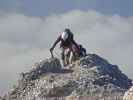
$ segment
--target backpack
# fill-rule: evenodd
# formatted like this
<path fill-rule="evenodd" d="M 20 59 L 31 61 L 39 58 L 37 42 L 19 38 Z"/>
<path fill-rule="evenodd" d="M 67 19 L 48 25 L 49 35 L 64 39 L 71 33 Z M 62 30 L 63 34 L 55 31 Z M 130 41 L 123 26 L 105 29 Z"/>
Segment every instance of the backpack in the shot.
<path fill-rule="evenodd" d="M 83 46 L 82 48 L 82 45 L 79 45 L 80 52 L 79 55 L 81 57 L 85 57 L 86 55 L 86 50 Z"/>

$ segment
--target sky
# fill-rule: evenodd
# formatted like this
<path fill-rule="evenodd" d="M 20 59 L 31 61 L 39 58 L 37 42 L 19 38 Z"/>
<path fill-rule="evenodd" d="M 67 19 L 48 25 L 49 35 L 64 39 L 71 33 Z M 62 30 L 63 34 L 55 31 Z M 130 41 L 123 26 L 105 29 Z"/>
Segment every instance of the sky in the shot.
<path fill-rule="evenodd" d="M 55 41 L 58 35 L 67 27 L 71 29 L 74 34 L 74 38 L 78 43 L 82 44 L 87 49 L 88 53 L 95 53 L 108 60 L 111 64 L 118 65 L 122 71 L 124 73 L 133 79 L 133 74 L 132 70 L 133 62 L 132 63 L 133 55 L 133 37 L 133 11 L 132 13 L 133 5 L 132 7 L 133 1 L 131 0 L 53 0 L 0 0 L 0 66 L 0 94 L 6 93 L 15 83 L 19 77 L 19 75 L 21 72 L 29 70 L 34 63 L 49 57 L 49 49 L 54 41 Z M 59 57 L 59 46 L 55 50 L 55 56 Z"/>

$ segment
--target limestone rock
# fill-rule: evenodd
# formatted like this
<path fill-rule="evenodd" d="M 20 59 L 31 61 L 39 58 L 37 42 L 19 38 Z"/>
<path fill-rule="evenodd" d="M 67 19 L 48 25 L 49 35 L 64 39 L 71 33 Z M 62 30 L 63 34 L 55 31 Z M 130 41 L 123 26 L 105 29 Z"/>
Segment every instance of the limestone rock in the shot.
<path fill-rule="evenodd" d="M 38 63 L 34 64 L 33 68 L 29 71 L 21 74 L 21 78 L 19 79 L 18 84 L 3 98 L 6 100 L 45 100 L 48 98 L 54 98 L 58 100 L 67 100 L 72 99 L 70 100 L 76 99 L 81 100 L 86 97 L 91 99 L 94 100 L 122 100 L 122 98 L 126 90 L 131 86 L 132 82 L 125 74 L 123 74 L 117 65 L 113 65 L 111 64 L 106 60 L 99 56 L 95 54 L 90 54 L 85 57 L 84 57 L 79 60 L 79 64 L 75 64 L 72 68 L 69 68 L 69 66 L 65 67 L 65 68 L 61 66 L 59 59 L 55 58 L 53 58 L 47 59 Z M 59 97 L 58 99 L 56 98 Z"/>

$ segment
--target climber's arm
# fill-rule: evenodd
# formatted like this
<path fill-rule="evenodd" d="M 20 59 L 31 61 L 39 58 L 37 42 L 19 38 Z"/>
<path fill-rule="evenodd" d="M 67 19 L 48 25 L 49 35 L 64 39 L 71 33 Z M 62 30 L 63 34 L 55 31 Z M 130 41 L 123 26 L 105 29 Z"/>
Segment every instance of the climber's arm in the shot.
<path fill-rule="evenodd" d="M 61 36 L 59 36 L 50 49 L 50 51 L 53 51 L 56 45 L 60 42 L 61 38 Z"/>

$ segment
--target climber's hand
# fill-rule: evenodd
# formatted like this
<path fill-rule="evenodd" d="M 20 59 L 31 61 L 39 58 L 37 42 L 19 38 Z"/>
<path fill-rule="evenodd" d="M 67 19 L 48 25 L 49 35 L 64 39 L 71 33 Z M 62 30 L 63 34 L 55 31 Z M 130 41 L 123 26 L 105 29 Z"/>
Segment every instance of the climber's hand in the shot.
<path fill-rule="evenodd" d="M 53 53 L 53 49 L 55 48 L 50 48 L 51 57 L 54 58 Z"/>
<path fill-rule="evenodd" d="M 50 52 L 53 52 L 54 48 L 50 48 Z"/>

